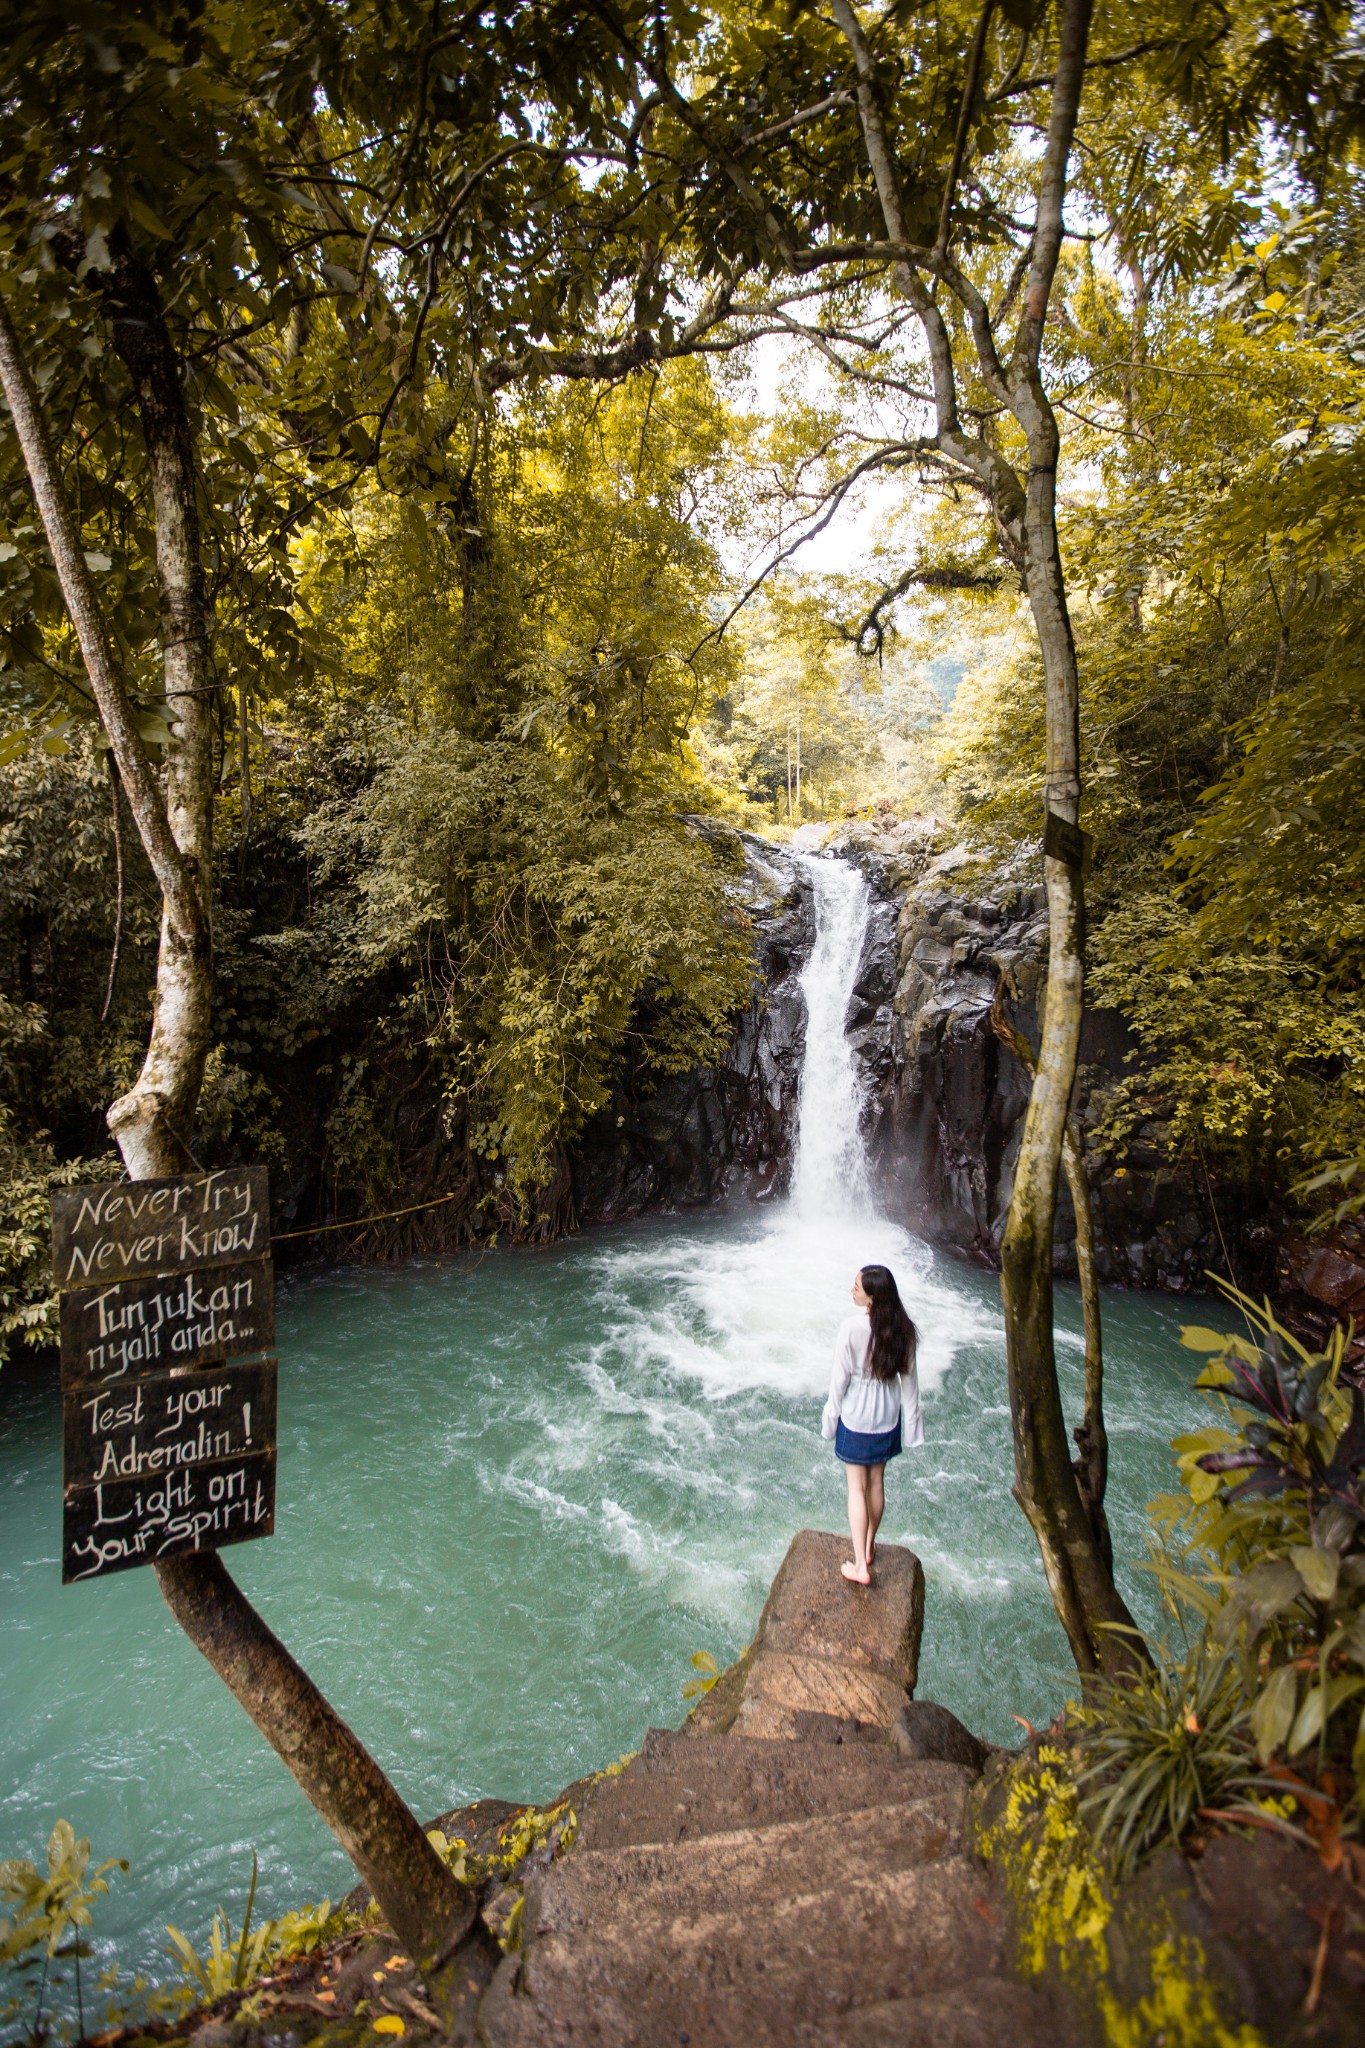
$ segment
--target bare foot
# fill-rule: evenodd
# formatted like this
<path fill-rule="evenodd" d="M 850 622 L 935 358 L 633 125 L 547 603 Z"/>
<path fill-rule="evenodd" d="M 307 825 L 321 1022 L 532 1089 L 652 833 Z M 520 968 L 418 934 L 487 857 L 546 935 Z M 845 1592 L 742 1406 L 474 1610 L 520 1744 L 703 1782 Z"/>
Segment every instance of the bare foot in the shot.
<path fill-rule="evenodd" d="M 867 1567 L 851 1562 L 846 1562 L 841 1565 L 842 1576 L 855 1583 L 865 1586 L 871 1585 L 870 1573 Z"/>

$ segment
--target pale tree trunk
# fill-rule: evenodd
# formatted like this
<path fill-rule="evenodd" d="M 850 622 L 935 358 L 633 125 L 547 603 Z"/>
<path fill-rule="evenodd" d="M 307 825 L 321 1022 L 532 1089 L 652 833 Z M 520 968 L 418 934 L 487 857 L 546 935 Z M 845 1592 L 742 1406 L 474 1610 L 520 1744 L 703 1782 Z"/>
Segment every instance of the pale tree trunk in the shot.
<path fill-rule="evenodd" d="M 1112 1544 L 1104 1504 L 1107 1483 L 1108 1442 L 1103 1413 L 1103 1364 L 1101 1311 L 1091 1202 L 1078 1117 L 1069 1116 L 1063 1140 L 1062 1162 L 1075 1214 L 1077 1272 L 1082 1305 L 1084 1350 L 1082 1422 L 1072 1431 L 1078 1454 L 1073 1463 L 1077 1484 L 1106 1568 L 1112 1570 Z M 992 1026 L 1032 1081 L 1037 1071 L 1037 1055 L 1026 1037 L 1010 1021 L 1005 1006 L 1006 995 L 1014 993 L 1012 982 L 1002 975 L 991 1010 Z"/>
<path fill-rule="evenodd" d="M 172 737 L 164 752 L 166 817 L 199 911 L 190 935 L 163 913 L 151 1033 L 143 1067 L 131 1090 L 111 1105 L 107 1121 L 132 1179 L 183 1172 L 193 1165 L 189 1136 L 209 1046 L 213 981 L 211 919 L 213 678 L 199 532 L 195 464 L 177 360 L 152 279 L 132 267 L 121 267 L 106 295 L 114 311 L 114 343 L 130 374 L 146 450 L 158 573 L 163 682 Z"/>
<path fill-rule="evenodd" d="M 150 1047 L 134 1088 L 110 1108 L 109 1121 L 131 1179 L 177 1174 L 190 1162 L 188 1140 L 209 1041 L 212 970 L 208 901 L 211 881 L 210 664 L 194 459 L 178 366 L 151 280 L 134 279 L 115 308 L 117 344 L 131 372 L 146 445 L 155 517 L 165 679 L 172 719 L 164 798 L 150 765 L 83 550 L 31 374 L 4 300 L 0 298 L 0 379 L 65 599 L 132 815 L 163 895 L 163 915 Z M 179 1557 L 155 1568 L 170 1609 L 280 1757 L 355 1862 L 400 1940 L 420 1962 L 444 1959 L 474 1923 L 474 1896 L 455 1880 L 388 1779 L 241 1593 L 215 1553 Z"/>
<path fill-rule="evenodd" d="M 1128 1609 L 1115 1588 L 1106 1545 L 1085 1502 L 1072 1464 L 1056 1371 L 1052 1266 L 1056 1205 L 1076 1072 L 1084 993 L 1084 909 L 1081 866 L 1078 676 L 1056 525 L 1057 426 L 1038 365 L 1062 237 L 1067 170 L 1083 82 L 1092 0 L 1062 0 L 1048 139 L 1039 178 L 1039 201 L 1013 348 L 1007 363 L 1000 360 L 987 301 L 950 259 L 949 247 L 953 192 L 962 150 L 955 148 L 932 251 L 908 243 L 896 156 L 887 131 L 875 61 L 851 0 L 831 0 L 832 13 L 854 56 L 861 127 L 888 237 L 903 252 L 895 259 L 895 280 L 920 319 L 928 349 L 936 422 L 932 442 L 942 457 L 976 482 L 988 498 L 999 535 L 1023 574 L 1044 668 L 1047 754 L 1044 799 L 1048 822 L 1044 863 L 1049 913 L 1048 978 L 1041 1037 L 1002 1251 L 1002 1282 L 1018 1501 L 1034 1530 L 1055 1608 L 1081 1673 L 1124 1669 L 1142 1652 Z M 959 413 L 953 334 L 926 276 L 957 298 L 965 314 L 978 369 L 989 394 L 1012 413 L 1025 435 L 1029 466 L 1023 482 L 996 449 L 964 426 Z M 965 134 L 985 42 L 980 28 L 969 62 L 958 133 Z M 1087 1422 L 1102 1441 L 1097 1318 Z"/>
<path fill-rule="evenodd" d="M 1139 1639 L 1082 1494 L 1067 1442 L 1055 1362 L 1052 1260 L 1058 1179 L 1070 1119 L 1084 1002 L 1083 842 L 1078 831 L 1080 798 L 1079 679 L 1056 522 L 1056 477 L 1061 443 L 1039 369 L 1044 328 L 1062 235 L 1066 176 L 1083 78 L 1092 0 L 1067 0 L 1062 10 L 1051 122 L 1040 180 L 1037 223 L 1008 381 L 1012 410 L 1026 436 L 1029 460 L 1023 539 L 1025 581 L 1043 663 L 1046 699 L 1044 868 L 1049 910 L 1049 957 L 1041 1039 L 1002 1250 L 1002 1279 L 1016 1463 L 1016 1495 L 1034 1530 L 1057 1610 L 1081 1673 L 1130 1668 Z"/>
<path fill-rule="evenodd" d="M 1077 1272 L 1082 1305 L 1084 1346 L 1083 1419 L 1072 1432 L 1079 1453 L 1074 1463 L 1078 1485 L 1105 1567 L 1112 1573 L 1112 1541 L 1104 1505 L 1108 1470 L 1108 1441 L 1103 1412 L 1103 1358 L 1101 1307 L 1096 1259 L 1092 1205 L 1085 1171 L 1083 1141 L 1077 1117 L 1069 1118 L 1063 1149 L 1063 1164 L 1075 1214 Z"/>
<path fill-rule="evenodd" d="M 1127 1667 L 1133 1657 L 1133 1618 L 1122 1599 L 1073 1468 L 1056 1372 L 1052 1260 L 1059 1175 L 1071 1112 L 1084 1002 L 1084 900 L 1078 819 L 1080 779 L 1077 665 L 1064 588 L 1055 519 L 1055 485 L 1058 439 L 1050 407 L 1036 380 L 1021 410 L 1029 437 L 1030 467 L 1025 535 L 1026 580 L 1045 673 L 1047 749 L 1044 795 L 1048 826 L 1044 864 L 1049 910 L 1048 972 L 1037 1066 L 1030 1095 L 1001 1255 L 1018 1499 L 1035 1532 L 1053 1599 L 1081 1673 Z"/>

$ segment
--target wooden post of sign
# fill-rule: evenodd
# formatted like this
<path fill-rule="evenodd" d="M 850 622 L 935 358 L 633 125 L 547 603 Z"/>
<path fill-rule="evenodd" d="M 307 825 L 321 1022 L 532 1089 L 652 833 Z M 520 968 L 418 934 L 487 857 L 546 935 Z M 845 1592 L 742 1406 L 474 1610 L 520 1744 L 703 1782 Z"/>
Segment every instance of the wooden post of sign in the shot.
<path fill-rule="evenodd" d="M 64 1424 L 63 1582 L 68 1583 L 270 1535 L 274 1530 L 277 1370 L 266 1170 L 256 1166 L 170 1179 L 57 1189 L 52 1196 L 53 1259 L 59 1285 Z"/>
<path fill-rule="evenodd" d="M 450 1872 L 383 1771 L 251 1606 L 216 1557 L 196 1555 L 271 1534 L 274 1527 L 277 1370 L 266 1170 L 257 1167 L 53 1191 L 52 1254 L 59 1287 L 64 1421 L 64 1583 L 153 1564 L 172 1613 L 272 1746 L 353 1860 L 401 1941 L 428 1969 L 427 1988 L 441 2009 L 459 2007 L 455 1951 L 477 1921 L 476 1895 Z"/>

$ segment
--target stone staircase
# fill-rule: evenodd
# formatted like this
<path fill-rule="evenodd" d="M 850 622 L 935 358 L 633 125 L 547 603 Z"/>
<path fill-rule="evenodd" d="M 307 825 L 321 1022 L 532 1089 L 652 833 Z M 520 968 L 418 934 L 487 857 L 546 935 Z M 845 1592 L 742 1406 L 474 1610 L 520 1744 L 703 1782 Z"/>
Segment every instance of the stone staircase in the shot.
<path fill-rule="evenodd" d="M 923 1604 L 919 1563 L 906 1550 L 882 1549 L 873 1589 L 854 1588 L 837 1573 L 846 1542 L 805 1531 L 793 1541 L 751 1646 L 677 1735 L 655 1730 L 623 1773 L 597 1781 L 579 1807 L 580 1833 L 570 1854 L 525 1881 L 521 1949 L 505 1958 L 481 2004 L 478 2027 L 487 2048 L 687 2048 L 861 2043 L 861 2048 L 1056 2048 L 1072 2031 L 1046 1995 L 1012 1976 L 1005 1941 L 1006 1913 L 990 1876 L 963 1845 L 966 1804 L 976 1772 L 962 1763 L 924 1758 L 911 1698 Z"/>

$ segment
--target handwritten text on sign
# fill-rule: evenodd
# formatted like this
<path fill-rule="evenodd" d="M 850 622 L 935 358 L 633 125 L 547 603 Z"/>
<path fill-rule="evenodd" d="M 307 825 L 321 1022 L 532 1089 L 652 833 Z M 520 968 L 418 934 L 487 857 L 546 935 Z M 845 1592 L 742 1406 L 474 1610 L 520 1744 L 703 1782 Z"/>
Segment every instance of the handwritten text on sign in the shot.
<path fill-rule="evenodd" d="M 269 1250 L 267 1171 L 262 1167 L 248 1167 L 191 1176 L 53 1190 L 53 1264 L 59 1286 L 66 1289 L 267 1257 Z"/>
<path fill-rule="evenodd" d="M 150 1479 L 122 1479 L 71 1491 L 65 1499 L 63 1577 L 65 1583 L 164 1560 L 188 1552 L 213 1549 L 271 1534 L 274 1526 L 275 1455 L 272 1449 Z"/>
<path fill-rule="evenodd" d="M 60 1301 L 64 1431 L 64 1582 L 71 1582 L 268 1535 L 274 1530 L 277 1360 L 266 1353 L 274 1337 L 273 1269 L 270 1258 L 267 1172 L 261 1166 L 53 1191 L 51 1240 Z"/>
<path fill-rule="evenodd" d="M 65 1292 L 61 1298 L 61 1343 L 64 1380 L 107 1384 L 127 1375 L 210 1362 L 270 1349 L 274 1339 L 273 1272 L 268 1262 L 256 1261 L 171 1276 L 155 1276 Z"/>
<path fill-rule="evenodd" d="M 191 1373 L 143 1377 L 112 1388 L 79 1387 L 67 1390 L 64 1400 L 64 1482 L 67 1490 L 129 1478 L 145 1478 L 267 1449 L 274 1443 L 276 1419 L 276 1368 L 274 1359 Z"/>

